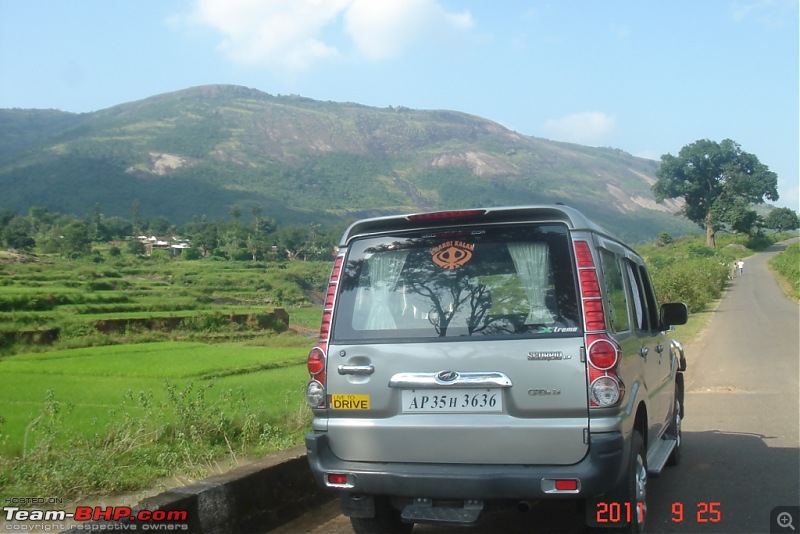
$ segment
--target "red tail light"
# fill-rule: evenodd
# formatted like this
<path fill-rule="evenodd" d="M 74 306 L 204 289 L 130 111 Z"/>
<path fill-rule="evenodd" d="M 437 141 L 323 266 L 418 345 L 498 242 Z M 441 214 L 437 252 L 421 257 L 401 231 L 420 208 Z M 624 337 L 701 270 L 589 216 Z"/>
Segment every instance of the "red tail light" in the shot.
<path fill-rule="evenodd" d="M 307 368 L 311 376 L 317 376 L 325 370 L 325 355 L 323 349 L 317 345 L 310 353 L 308 357 Z"/>
<path fill-rule="evenodd" d="M 587 242 L 583 241 L 576 241 L 574 245 L 578 267 L 581 268 L 593 268 L 594 264 L 590 249 Z"/>
<path fill-rule="evenodd" d="M 585 299 L 583 303 L 585 330 L 588 331 L 603 331 L 605 328 L 605 321 L 602 303 L 601 299 L 595 299 L 591 300 Z"/>
<path fill-rule="evenodd" d="M 615 368 L 618 362 L 618 348 L 610 339 L 603 335 L 601 336 L 587 336 L 588 350 L 587 348 L 589 363 L 599 370 L 607 370 Z"/>
<path fill-rule="evenodd" d="M 577 491 L 579 486 L 577 479 L 560 479 L 555 481 L 554 485 L 556 490 L 561 491 Z"/>
<path fill-rule="evenodd" d="M 339 255 L 335 259 L 328 285 L 325 298 L 318 342 L 316 346 L 309 353 L 307 367 L 311 379 L 306 390 L 307 403 L 313 408 L 326 408 L 326 375 L 325 370 L 331 324 L 337 288 L 343 263 L 343 256 Z"/>
<path fill-rule="evenodd" d="M 579 280 L 584 318 L 584 327 L 587 332 L 605 331 L 605 320 L 600 287 L 594 263 L 588 243 L 584 241 L 576 241 L 574 245 L 579 273 Z"/>
<path fill-rule="evenodd" d="M 588 242 L 575 240 L 574 249 L 579 272 L 578 274 L 581 296 L 588 366 L 590 407 L 604 407 L 616 405 L 621 402 L 624 394 L 624 386 L 616 371 L 620 361 L 620 350 L 618 344 L 607 334 L 601 289 L 596 268 Z"/>
<path fill-rule="evenodd" d="M 322 319 L 319 336 L 319 343 L 324 345 L 323 350 L 327 354 L 327 345 L 333 313 L 334 303 L 341 270 L 343 262 L 343 256 L 337 256 L 334 262 L 326 293 L 323 309 Z"/>
<path fill-rule="evenodd" d="M 586 269 L 580 270 L 580 282 L 582 293 L 584 298 L 600 298 L 601 296 L 600 288 L 596 272 L 593 267 L 590 269 Z"/>

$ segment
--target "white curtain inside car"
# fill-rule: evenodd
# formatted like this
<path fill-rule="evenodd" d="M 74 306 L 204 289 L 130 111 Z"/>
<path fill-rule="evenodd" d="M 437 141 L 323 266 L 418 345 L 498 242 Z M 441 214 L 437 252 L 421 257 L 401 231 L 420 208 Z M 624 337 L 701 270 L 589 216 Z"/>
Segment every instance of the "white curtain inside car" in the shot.
<path fill-rule="evenodd" d="M 509 243 L 508 248 L 516 270 L 522 282 L 530 306 L 530 310 L 525 322 L 529 324 L 548 324 L 554 322 L 555 316 L 548 308 L 545 300 L 549 282 L 549 271 L 550 267 L 549 248 L 546 243 Z"/>
<path fill-rule="evenodd" d="M 394 250 L 396 251 L 386 251 L 375 254 L 367 258 L 369 278 L 369 292 L 371 296 L 368 315 L 366 319 L 365 328 L 369 330 L 384 329 L 395 329 L 396 325 L 389 306 L 390 300 L 408 254 L 407 251 Z"/>

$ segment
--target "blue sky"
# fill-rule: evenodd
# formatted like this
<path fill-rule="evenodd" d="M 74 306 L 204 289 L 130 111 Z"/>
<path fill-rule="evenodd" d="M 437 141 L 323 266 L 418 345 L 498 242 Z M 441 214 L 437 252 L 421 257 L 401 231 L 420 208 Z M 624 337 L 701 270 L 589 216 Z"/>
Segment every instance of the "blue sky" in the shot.
<path fill-rule="evenodd" d="M 203 84 L 238 84 L 274 94 L 297 94 L 316 99 L 372 105 L 456 110 L 484 117 L 522 134 L 595 146 L 609 146 L 654 159 L 699 139 L 732 139 L 779 175 L 779 205 L 799 210 L 798 193 L 800 146 L 798 0 L 619 0 L 613 1 L 413 0 L 0 0 L 0 108 L 53 108 L 73 112 L 87 112 Z"/>

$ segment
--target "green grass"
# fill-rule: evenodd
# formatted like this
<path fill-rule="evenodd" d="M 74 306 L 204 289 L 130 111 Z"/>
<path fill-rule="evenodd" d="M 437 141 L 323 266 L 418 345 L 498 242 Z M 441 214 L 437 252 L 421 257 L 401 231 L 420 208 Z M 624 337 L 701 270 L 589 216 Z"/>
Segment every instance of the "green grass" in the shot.
<path fill-rule="evenodd" d="M 800 243 L 793 243 L 786 248 L 783 252 L 777 254 L 770 259 L 769 266 L 778 273 L 782 280 L 782 285 L 787 288 L 786 292 L 791 295 L 794 300 L 800 299 Z"/>
<path fill-rule="evenodd" d="M 307 379 L 305 360 L 312 341 L 294 336 L 303 341 L 296 346 L 276 347 L 178 342 L 84 348 L 14 356 L 0 361 L 0 452 L 0 498 L 15 495 L 57 495 L 68 499 L 142 489 L 164 476 L 202 476 L 220 460 L 263 454 L 300 444 L 311 418 L 302 393 Z"/>
<path fill-rule="evenodd" d="M 216 261 L 153 261 L 129 257 L 67 261 L 56 256 L 36 255 L 24 262 L 0 264 L 0 417 L 0 496 L 53 494 L 69 499 L 145 488 L 161 476 L 203 476 L 210 465 L 236 457 L 260 455 L 301 443 L 311 418 L 302 393 L 307 382 L 306 357 L 315 340 L 321 316 L 320 307 L 311 305 L 307 295 L 324 291 L 330 269 L 330 262 L 263 263 Z M 180 317 L 187 318 L 174 331 L 147 330 L 137 323 L 121 332 L 100 333 L 95 327 L 99 320 Z M 226 318 L 230 315 L 263 316 L 282 306 L 290 313 L 290 325 L 304 334 L 253 329 L 250 324 L 235 324 Z M 40 345 L 19 336 L 20 332 L 59 328 L 60 338 L 51 345 Z"/>
<path fill-rule="evenodd" d="M 41 254 L 29 257 L 27 262 L 0 264 L 0 356 L 43 350 L 38 346 L 21 341 L 13 333 L 34 329 L 60 329 L 61 339 L 52 348 L 63 348 L 161 340 L 189 339 L 216 342 L 223 330 L 227 330 L 231 338 L 246 338 L 240 326 L 213 324 L 203 320 L 190 322 L 182 326 L 183 335 L 152 331 L 145 338 L 140 332 L 100 335 L 95 328 L 96 320 L 105 319 L 193 316 L 204 317 L 223 314 L 262 314 L 278 307 L 301 310 L 297 325 L 303 324 L 305 328 L 318 328 L 305 325 L 305 308 L 312 307 L 309 296 L 324 291 L 330 269 L 330 262 L 263 263 L 218 261 L 211 258 L 194 261 L 155 261 L 130 257 L 104 258 L 98 263 L 91 259 L 67 260 L 55 256 Z"/>
<path fill-rule="evenodd" d="M 297 308 L 289 308 L 288 311 L 290 315 L 290 325 L 300 327 L 314 331 L 315 333 L 319 331 L 322 315 L 322 309 L 318 306 L 307 306 L 309 307 Z"/>
<path fill-rule="evenodd" d="M 251 369 L 255 367 L 279 367 L 287 365 L 304 363 L 305 355 L 290 354 L 276 350 L 266 354 L 262 349 L 232 345 L 208 345 L 199 343 L 159 342 L 140 345 L 125 345 L 85 348 L 19 356 L 0 361 L 0 374 L 12 380 L 21 377 L 56 375 L 64 377 L 78 376 L 152 378 L 206 378 L 223 374 L 233 374 L 240 369 Z"/>
<path fill-rule="evenodd" d="M 305 363 L 308 347 L 269 349 L 231 344 L 214 345 L 176 342 L 86 348 L 16 356 L 0 361 L 0 380 L 5 385 L 0 390 L 0 414 L 7 422 L 2 428 L 4 453 L 21 453 L 25 427 L 42 411 L 48 391 L 58 402 L 72 406 L 64 421 L 67 426 L 82 435 L 88 436 L 113 419 L 109 412 L 122 406 L 127 392 L 152 392 L 155 402 L 163 402 L 165 398 L 164 385 L 167 381 L 181 388 L 191 382 L 203 384 L 219 378 L 209 392 L 209 398 L 216 398 L 227 388 L 243 388 L 251 402 L 261 406 L 269 416 L 279 417 L 284 406 L 275 402 L 290 392 L 302 398 L 302 383 L 306 377 Z"/>

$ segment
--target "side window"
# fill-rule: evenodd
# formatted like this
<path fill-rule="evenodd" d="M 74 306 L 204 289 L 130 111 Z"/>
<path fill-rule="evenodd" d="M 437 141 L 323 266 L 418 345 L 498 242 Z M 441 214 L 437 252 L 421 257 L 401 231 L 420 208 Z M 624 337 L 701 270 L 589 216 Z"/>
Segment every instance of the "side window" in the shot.
<path fill-rule="evenodd" d="M 608 307 L 606 315 L 609 329 L 613 333 L 630 330 L 630 324 L 628 314 L 628 309 L 627 294 L 625 290 L 623 275 L 617 255 L 605 249 L 600 249 L 600 255 L 603 267 L 605 284 L 605 292 L 607 297 Z"/>
<path fill-rule="evenodd" d="M 652 284 L 648 273 L 644 266 L 639 266 L 639 272 L 642 283 L 645 299 L 647 304 L 649 323 L 651 331 L 657 331 L 660 325 L 658 304 Z"/>
<path fill-rule="evenodd" d="M 635 312 L 635 324 L 638 330 L 645 332 L 652 332 L 658 329 L 658 314 L 655 296 L 646 270 L 642 267 L 629 260 L 625 260 L 626 269 L 631 289 Z"/>

